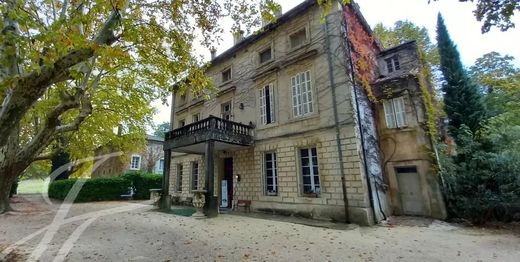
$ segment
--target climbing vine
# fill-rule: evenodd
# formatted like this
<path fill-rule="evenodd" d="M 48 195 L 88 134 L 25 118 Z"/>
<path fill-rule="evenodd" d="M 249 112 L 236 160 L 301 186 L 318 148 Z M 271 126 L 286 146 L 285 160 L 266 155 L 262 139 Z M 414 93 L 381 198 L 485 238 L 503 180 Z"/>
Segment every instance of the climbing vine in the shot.
<path fill-rule="evenodd" d="M 356 16 L 355 11 L 351 7 L 346 8 L 345 13 L 348 29 L 347 36 L 348 40 L 352 47 L 351 58 L 357 74 L 358 80 L 360 82 L 368 97 L 372 102 L 376 102 L 372 87 L 370 84 L 376 77 L 376 73 L 377 63 L 376 54 L 379 48 L 378 47 L 374 37 L 369 34 L 365 29 L 363 25 Z"/>

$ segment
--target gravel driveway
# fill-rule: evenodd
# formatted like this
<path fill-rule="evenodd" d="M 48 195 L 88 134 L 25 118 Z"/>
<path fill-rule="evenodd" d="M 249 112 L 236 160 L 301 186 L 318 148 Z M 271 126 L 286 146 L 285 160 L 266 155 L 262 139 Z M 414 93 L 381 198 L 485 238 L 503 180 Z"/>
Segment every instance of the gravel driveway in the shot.
<path fill-rule="evenodd" d="M 77 204 L 72 205 L 70 212 L 60 220 L 57 202 L 50 206 L 34 195 L 15 199 L 18 212 L 0 216 L 0 251 L 12 251 L 7 259 L 24 261 L 33 259 L 43 261 L 520 261 L 520 237 L 508 231 L 461 227 L 443 222 L 420 219 L 401 219 L 399 225 L 366 227 L 346 226 L 342 229 L 331 229 L 278 221 L 231 215 L 221 215 L 217 218 L 200 220 L 158 212 L 145 202 L 104 202 Z"/>

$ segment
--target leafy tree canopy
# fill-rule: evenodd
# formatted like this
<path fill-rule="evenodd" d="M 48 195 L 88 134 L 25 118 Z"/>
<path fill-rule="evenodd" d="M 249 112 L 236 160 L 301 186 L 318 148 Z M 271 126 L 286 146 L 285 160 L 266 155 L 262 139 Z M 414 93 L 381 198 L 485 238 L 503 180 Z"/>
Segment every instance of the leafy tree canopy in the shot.
<path fill-rule="evenodd" d="M 492 27 L 497 27 L 502 31 L 506 31 L 511 28 L 513 28 L 516 26 L 512 20 L 514 13 L 520 11 L 520 1 L 516 0 L 497 0 L 493 1 L 487 0 L 458 0 L 461 2 L 476 2 L 476 9 L 473 11 L 477 21 L 482 22 L 481 30 L 483 34 L 489 32 Z"/>
<path fill-rule="evenodd" d="M 170 123 L 168 122 L 164 122 L 156 126 L 153 134 L 156 136 L 163 137 L 164 139 L 165 132 L 171 131 L 170 130 Z"/>

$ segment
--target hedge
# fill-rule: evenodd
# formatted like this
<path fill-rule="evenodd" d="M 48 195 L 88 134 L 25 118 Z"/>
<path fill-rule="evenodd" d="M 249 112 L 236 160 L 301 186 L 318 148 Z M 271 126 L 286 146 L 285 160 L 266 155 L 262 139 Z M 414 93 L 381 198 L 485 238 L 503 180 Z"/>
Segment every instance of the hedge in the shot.
<path fill-rule="evenodd" d="M 131 181 L 120 177 L 114 177 L 112 178 L 95 178 L 86 180 L 83 186 L 79 192 L 74 202 L 102 201 L 113 200 L 117 200 L 121 199 L 121 195 L 126 193 L 131 185 Z M 69 179 L 65 180 L 60 180 L 52 182 L 49 186 L 48 194 L 50 198 L 60 199 L 63 200 L 76 182 L 78 179 Z"/>
<path fill-rule="evenodd" d="M 137 171 L 131 172 L 126 173 L 121 177 L 129 181 L 131 181 L 135 189 L 135 194 L 134 199 L 150 199 L 150 189 L 162 189 L 162 176 L 157 174 L 146 173 Z"/>
<path fill-rule="evenodd" d="M 87 179 L 74 202 L 102 201 L 115 200 L 120 200 L 122 194 L 127 194 L 129 187 L 133 186 L 135 190 L 134 199 L 150 199 L 150 189 L 158 189 L 162 188 L 162 177 L 161 175 L 138 172 L 129 172 L 119 177 L 101 178 Z M 48 194 L 50 198 L 60 199 L 63 200 L 71 189 L 77 179 L 69 179 L 65 180 L 60 180 L 52 182 L 49 186 Z"/>

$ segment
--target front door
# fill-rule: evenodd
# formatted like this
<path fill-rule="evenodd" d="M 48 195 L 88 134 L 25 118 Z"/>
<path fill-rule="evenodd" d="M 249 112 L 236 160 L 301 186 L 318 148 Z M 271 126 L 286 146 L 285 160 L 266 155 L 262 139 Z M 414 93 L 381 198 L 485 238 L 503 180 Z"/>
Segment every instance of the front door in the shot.
<path fill-rule="evenodd" d="M 221 114 L 223 119 L 227 120 L 231 120 L 231 101 L 229 101 L 227 102 L 222 104 L 221 107 Z"/>
<path fill-rule="evenodd" d="M 222 182 L 222 198 L 221 207 L 226 208 L 230 208 L 232 207 L 233 197 L 233 159 L 231 158 L 225 158 L 224 161 L 224 176 Z"/>
<path fill-rule="evenodd" d="M 421 190 L 420 178 L 418 173 L 416 167 L 397 167 L 396 170 L 400 198 L 403 212 L 403 214 L 408 215 L 425 215 L 425 210 L 423 198 Z"/>

